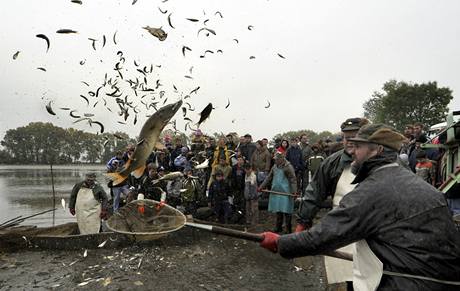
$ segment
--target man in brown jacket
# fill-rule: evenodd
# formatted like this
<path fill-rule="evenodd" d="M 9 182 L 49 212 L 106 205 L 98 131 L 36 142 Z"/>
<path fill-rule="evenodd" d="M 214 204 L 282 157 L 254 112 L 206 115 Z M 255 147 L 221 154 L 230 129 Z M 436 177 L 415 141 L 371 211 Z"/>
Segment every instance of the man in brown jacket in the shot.
<path fill-rule="evenodd" d="M 256 150 L 252 156 L 251 159 L 250 164 L 253 170 L 255 171 L 258 185 L 260 185 L 268 174 L 270 170 L 271 162 L 271 155 L 267 148 L 263 143 L 263 142 L 259 140 L 259 141 L 256 142 Z"/>

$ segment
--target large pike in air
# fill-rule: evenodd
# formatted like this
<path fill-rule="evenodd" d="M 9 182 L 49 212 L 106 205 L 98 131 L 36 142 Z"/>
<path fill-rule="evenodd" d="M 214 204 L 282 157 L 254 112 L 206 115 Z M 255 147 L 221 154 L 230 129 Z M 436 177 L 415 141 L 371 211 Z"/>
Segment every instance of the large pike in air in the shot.
<path fill-rule="evenodd" d="M 157 143 L 159 136 L 164 128 L 182 105 L 182 101 L 177 102 L 161 108 L 150 117 L 147 120 L 143 126 L 139 135 L 139 139 L 134 152 L 121 171 L 113 173 L 109 173 L 105 174 L 113 181 L 114 186 L 121 183 L 132 173 L 137 178 L 141 177 L 144 172 L 146 165 L 146 161 L 148 157 L 152 152 Z"/>

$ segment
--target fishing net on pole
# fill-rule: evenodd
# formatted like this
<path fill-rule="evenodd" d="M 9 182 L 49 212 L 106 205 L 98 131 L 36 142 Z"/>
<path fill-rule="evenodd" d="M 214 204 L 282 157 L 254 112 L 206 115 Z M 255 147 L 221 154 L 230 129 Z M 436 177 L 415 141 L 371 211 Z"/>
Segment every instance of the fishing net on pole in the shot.
<path fill-rule="evenodd" d="M 129 203 L 125 206 L 121 208 L 112 216 L 111 216 L 107 222 L 107 226 L 111 231 L 132 235 L 160 235 L 175 231 L 183 227 L 186 222 L 186 217 L 178 210 L 168 205 L 165 205 L 161 207 L 159 202 L 153 200 L 146 199 L 142 200 L 136 200 Z"/>

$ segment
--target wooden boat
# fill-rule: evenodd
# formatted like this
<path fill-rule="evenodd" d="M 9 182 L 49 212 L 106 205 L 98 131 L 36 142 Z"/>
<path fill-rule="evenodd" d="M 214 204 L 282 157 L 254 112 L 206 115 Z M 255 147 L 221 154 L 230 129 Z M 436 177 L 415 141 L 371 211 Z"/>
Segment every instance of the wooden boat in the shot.
<path fill-rule="evenodd" d="M 132 242 L 132 238 L 119 233 L 109 232 L 104 232 L 93 234 L 81 235 L 79 232 L 77 223 L 68 223 L 51 227 L 24 226 L 9 228 L 0 231 L 0 251 L 13 251 L 27 248 L 42 249 L 63 249 L 67 250 L 84 248 L 87 249 L 96 248 L 102 243 L 106 241 L 103 247 L 113 248 L 127 245 Z"/>

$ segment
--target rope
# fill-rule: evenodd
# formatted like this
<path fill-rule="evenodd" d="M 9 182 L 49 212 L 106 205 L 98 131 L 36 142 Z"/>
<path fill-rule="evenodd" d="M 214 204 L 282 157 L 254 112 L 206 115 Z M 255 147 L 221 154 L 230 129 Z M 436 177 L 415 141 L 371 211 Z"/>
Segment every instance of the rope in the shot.
<path fill-rule="evenodd" d="M 460 286 L 460 281 L 450 281 L 437 279 L 423 276 L 415 275 L 405 274 L 394 272 L 384 270 L 383 273 L 383 274 L 392 276 L 410 278 L 424 280 L 438 283 L 450 285 L 455 285 Z"/>

